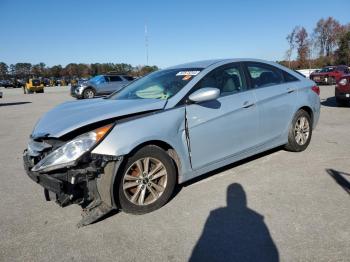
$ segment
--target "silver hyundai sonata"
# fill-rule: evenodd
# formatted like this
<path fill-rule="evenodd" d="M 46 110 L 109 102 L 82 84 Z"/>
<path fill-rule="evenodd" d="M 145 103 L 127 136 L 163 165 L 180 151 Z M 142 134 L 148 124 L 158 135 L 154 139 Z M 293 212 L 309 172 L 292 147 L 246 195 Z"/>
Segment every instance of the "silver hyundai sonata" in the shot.
<path fill-rule="evenodd" d="M 297 152 L 305 150 L 310 142 L 313 130 L 318 122 L 320 111 L 319 89 L 314 82 L 278 64 L 254 59 L 227 59 L 195 62 L 172 67 L 152 73 L 134 82 L 108 97 L 91 100 L 66 102 L 51 110 L 38 121 L 32 133 L 23 157 L 26 172 L 30 178 L 44 187 L 44 194 L 47 200 L 55 200 L 61 206 L 79 204 L 84 210 L 80 226 L 92 223 L 113 209 L 120 209 L 129 213 L 140 214 L 150 212 L 163 206 L 170 198 L 176 185 L 228 164 L 269 149 L 283 145 L 287 150 Z"/>

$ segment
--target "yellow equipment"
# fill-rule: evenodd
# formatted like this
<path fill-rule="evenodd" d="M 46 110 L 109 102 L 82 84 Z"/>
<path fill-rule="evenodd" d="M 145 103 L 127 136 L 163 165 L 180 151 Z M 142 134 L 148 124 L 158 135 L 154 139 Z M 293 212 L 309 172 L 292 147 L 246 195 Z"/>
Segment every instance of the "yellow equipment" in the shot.
<path fill-rule="evenodd" d="M 37 93 L 44 93 L 44 84 L 38 79 L 28 79 L 23 89 L 24 89 L 24 94 L 30 94 L 34 92 Z"/>

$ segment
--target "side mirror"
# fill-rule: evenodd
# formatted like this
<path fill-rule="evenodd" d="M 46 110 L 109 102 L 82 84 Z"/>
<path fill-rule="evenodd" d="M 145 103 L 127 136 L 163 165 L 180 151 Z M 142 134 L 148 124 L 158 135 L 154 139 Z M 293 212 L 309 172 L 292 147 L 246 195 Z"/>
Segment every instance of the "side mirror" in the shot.
<path fill-rule="evenodd" d="M 220 95 L 220 91 L 218 88 L 206 87 L 204 88 L 202 88 L 196 91 L 189 96 L 189 100 L 193 102 L 201 102 L 213 100 L 217 99 Z"/>

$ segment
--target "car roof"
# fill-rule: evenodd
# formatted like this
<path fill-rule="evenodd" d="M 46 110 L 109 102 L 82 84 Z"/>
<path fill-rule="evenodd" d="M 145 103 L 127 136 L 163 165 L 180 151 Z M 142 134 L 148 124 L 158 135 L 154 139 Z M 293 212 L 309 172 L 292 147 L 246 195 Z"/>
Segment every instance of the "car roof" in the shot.
<path fill-rule="evenodd" d="M 171 69 L 190 68 L 206 68 L 214 64 L 220 63 L 221 64 L 229 63 L 234 62 L 240 62 L 249 61 L 253 62 L 272 63 L 270 62 L 265 60 L 249 58 L 229 58 L 225 59 L 218 59 L 204 60 L 187 63 L 177 65 L 166 68 L 167 69 Z"/>
<path fill-rule="evenodd" d="M 187 68 L 206 68 L 213 64 L 226 60 L 224 59 L 213 59 L 211 60 L 204 60 L 192 62 L 186 63 L 181 64 L 169 67 L 167 69 Z"/>

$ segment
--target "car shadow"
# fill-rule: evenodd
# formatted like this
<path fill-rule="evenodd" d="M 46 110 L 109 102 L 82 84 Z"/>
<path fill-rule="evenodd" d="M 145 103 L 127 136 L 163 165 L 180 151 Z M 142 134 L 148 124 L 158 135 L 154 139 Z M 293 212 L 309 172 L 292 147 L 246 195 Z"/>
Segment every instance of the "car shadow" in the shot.
<path fill-rule="evenodd" d="M 268 261 L 270 262 L 279 261 L 279 252 L 269 232 L 268 228 L 264 222 L 264 217 L 247 206 L 247 201 L 246 194 L 242 186 L 237 183 L 233 183 L 227 189 L 227 206 L 216 209 L 211 211 L 207 219 L 201 235 L 194 247 L 189 262 L 204 261 Z"/>
<path fill-rule="evenodd" d="M 19 105 L 31 103 L 33 102 L 27 102 L 29 101 L 25 102 L 19 102 L 5 103 L 0 103 L 0 107 L 3 106 L 10 106 Z"/>
<path fill-rule="evenodd" d="M 328 98 L 322 101 L 321 100 L 321 105 L 329 107 L 338 107 L 336 103 L 335 97 L 328 97 Z"/>
<path fill-rule="evenodd" d="M 350 174 L 348 173 L 341 172 L 333 169 L 326 169 L 326 172 L 334 179 L 336 183 L 340 186 L 350 195 L 350 183 L 346 178 L 345 180 L 344 176 L 350 176 Z"/>
<path fill-rule="evenodd" d="M 321 105 L 329 107 L 348 107 L 349 105 L 350 104 L 343 106 L 341 106 L 337 105 L 335 97 L 328 97 L 328 98 L 322 101 L 321 100 Z"/>
<path fill-rule="evenodd" d="M 183 183 L 179 186 L 180 188 L 178 192 L 181 191 L 181 187 L 186 187 L 212 176 L 228 170 L 233 168 L 247 163 L 252 161 L 263 157 L 279 151 L 283 150 L 283 146 L 279 146 L 281 147 L 274 148 L 264 152 L 255 155 L 236 162 L 227 165 L 214 170 L 192 179 Z"/>

